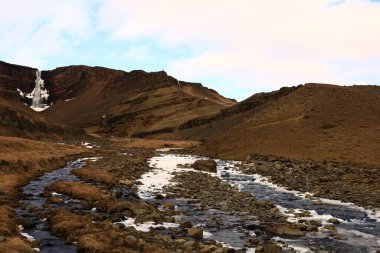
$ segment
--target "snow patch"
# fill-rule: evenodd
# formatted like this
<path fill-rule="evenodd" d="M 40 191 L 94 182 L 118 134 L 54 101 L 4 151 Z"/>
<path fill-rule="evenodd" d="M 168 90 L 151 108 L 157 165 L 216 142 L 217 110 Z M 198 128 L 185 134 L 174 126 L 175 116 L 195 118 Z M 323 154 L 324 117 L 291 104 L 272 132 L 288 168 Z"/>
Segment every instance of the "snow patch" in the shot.
<path fill-rule="evenodd" d="M 91 149 L 95 147 L 101 147 L 94 142 L 93 143 L 87 142 L 81 142 L 81 145 L 87 148 Z"/>
<path fill-rule="evenodd" d="M 231 169 L 233 170 L 229 170 L 230 174 L 249 176 L 255 179 L 255 183 L 258 183 L 272 188 L 276 190 L 276 191 L 293 194 L 295 196 L 305 199 L 307 195 L 313 197 L 313 194 L 308 192 L 303 193 L 298 191 L 293 190 L 289 190 L 284 187 L 272 183 L 268 177 L 265 177 L 258 174 L 245 174 L 236 169 Z M 332 205 L 340 206 L 344 206 L 357 210 L 364 212 L 368 215 L 368 217 L 377 221 L 378 222 L 380 222 L 380 209 L 370 210 L 362 207 L 350 202 L 343 202 L 339 200 L 328 199 L 324 198 L 315 198 L 315 200 L 320 200 L 322 203 Z M 310 199 L 313 200 L 314 198 Z"/>
<path fill-rule="evenodd" d="M 27 233 L 25 233 L 21 232 L 20 234 L 24 237 L 30 242 L 36 241 L 35 240 L 35 238 Z"/>
<path fill-rule="evenodd" d="M 151 228 L 163 227 L 166 228 L 175 228 L 179 227 L 179 224 L 177 223 L 173 223 L 163 222 L 162 224 L 158 224 L 152 221 L 148 221 L 143 223 L 137 224 L 135 223 L 135 219 L 133 218 L 124 217 L 127 219 L 121 222 L 115 222 L 122 224 L 127 227 L 133 227 L 137 230 L 143 232 L 149 232 Z"/>
<path fill-rule="evenodd" d="M 183 164 L 193 163 L 201 158 L 189 155 L 175 155 L 169 154 L 167 155 L 163 155 L 156 157 L 151 158 L 148 162 L 150 167 L 154 168 L 153 170 L 142 175 L 140 180 L 137 180 L 143 184 L 138 186 L 138 193 L 141 198 L 153 198 L 153 194 L 157 194 L 158 193 L 164 195 L 163 191 L 163 187 L 169 185 L 175 185 L 170 181 L 174 178 L 174 173 L 187 172 L 191 171 L 201 173 L 206 173 L 215 176 L 215 173 L 211 173 L 199 171 L 193 169 L 177 167 L 178 164 Z"/>
<path fill-rule="evenodd" d="M 21 91 L 21 90 L 17 88 L 17 90 L 22 98 L 23 97 L 26 95 Z"/>
<path fill-rule="evenodd" d="M 157 152 L 168 152 L 172 150 L 181 150 L 184 148 L 159 148 L 161 149 L 156 149 Z"/>

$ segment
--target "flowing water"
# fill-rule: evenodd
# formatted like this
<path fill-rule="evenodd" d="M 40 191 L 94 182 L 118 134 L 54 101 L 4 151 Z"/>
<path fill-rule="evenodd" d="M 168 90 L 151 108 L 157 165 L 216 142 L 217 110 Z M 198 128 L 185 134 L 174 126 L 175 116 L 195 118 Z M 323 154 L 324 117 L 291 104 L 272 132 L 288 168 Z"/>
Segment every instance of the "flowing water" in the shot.
<path fill-rule="evenodd" d="M 308 211 L 312 217 L 305 217 L 301 219 L 321 221 L 322 225 L 328 224 L 328 220 L 332 218 L 338 219 L 340 223 L 335 225 L 338 234 L 341 238 L 337 239 L 330 237 L 326 230 L 321 229 L 317 232 L 308 233 L 305 237 L 295 239 L 276 237 L 277 242 L 287 244 L 300 252 L 323 250 L 346 253 L 354 253 L 375 252 L 380 249 L 380 225 L 379 218 L 364 208 L 334 200 L 323 199 L 318 203 L 309 199 L 305 198 L 305 194 L 288 190 L 267 182 L 264 178 L 258 175 L 247 175 L 239 172 L 233 162 L 217 160 L 217 176 L 232 185 L 237 185 L 241 191 L 248 192 L 257 198 L 268 200 L 275 204 L 285 215 L 289 216 L 288 220 L 293 222 L 297 220 L 294 215 L 285 213 L 289 209 L 293 209 L 297 212 Z M 254 234 L 259 232 L 246 229 L 250 221 L 249 217 L 241 217 L 213 209 L 204 210 L 196 208 L 199 202 L 192 200 L 169 200 L 176 204 L 177 210 L 186 213 L 180 218 L 183 222 L 188 220 L 203 227 L 206 232 L 206 236 L 236 248 L 244 248 L 244 241 Z M 151 158 L 151 163 L 156 169 L 144 176 L 142 181 L 144 185 L 140 187 L 142 196 L 148 197 L 149 193 L 159 192 L 172 177 L 169 173 L 194 170 L 177 168 L 177 164 L 191 163 L 198 159 L 204 159 L 196 156 L 164 154 Z M 156 179 L 164 180 L 158 185 Z"/>
<path fill-rule="evenodd" d="M 332 238 L 324 231 L 309 233 L 304 237 L 298 239 L 282 238 L 278 237 L 273 238 L 285 247 L 285 252 L 291 247 L 302 253 L 310 251 L 315 252 L 322 249 L 336 252 L 351 253 L 375 252 L 380 249 L 380 225 L 378 217 L 371 215 L 369 211 L 351 204 L 346 204 L 331 200 L 322 199 L 322 203 L 317 204 L 309 199 L 305 198 L 305 194 L 287 190 L 267 182 L 258 175 L 247 175 L 238 171 L 234 162 L 217 160 L 218 170 L 215 176 L 233 185 L 237 185 L 241 191 L 249 192 L 257 198 L 268 200 L 277 205 L 280 210 L 286 214 L 286 210 L 293 209 L 297 211 L 308 210 L 313 217 L 302 218 L 317 220 L 326 225 L 331 217 L 339 220 L 340 224 L 335 225 L 338 233 L 342 238 L 339 240 Z M 26 220 L 31 224 L 21 231 L 27 238 L 41 241 L 40 252 L 76 252 L 76 246 L 72 244 L 66 244 L 65 241 L 49 233 L 47 221 L 41 218 L 46 198 L 43 194 L 45 187 L 60 179 L 68 181 L 79 181 L 77 177 L 70 172 L 74 168 L 85 165 L 84 158 L 76 161 L 68 163 L 66 167 L 51 172 L 29 182 L 22 190 L 21 207 L 16 210 L 17 216 Z M 244 248 L 244 242 L 253 235 L 264 238 L 268 236 L 256 230 L 251 230 L 247 228 L 253 218 L 249 216 L 240 216 L 219 210 L 204 208 L 200 208 L 201 204 L 200 200 L 172 199 L 159 201 L 163 204 L 167 201 L 176 204 L 176 209 L 184 214 L 176 218 L 181 221 L 190 221 L 194 224 L 202 226 L 205 232 L 205 238 L 211 238 L 235 248 Z M 139 195 L 146 199 L 152 198 L 157 193 L 163 193 L 163 187 L 169 184 L 174 172 L 193 171 L 192 169 L 182 169 L 177 167 L 178 164 L 191 163 L 200 158 L 188 155 L 179 155 L 164 154 L 150 159 L 150 164 L 154 169 L 144 175 L 141 180 L 143 184 L 139 186 Z M 66 201 L 65 208 L 70 208 L 74 210 L 83 210 L 82 202 L 63 195 L 59 196 Z M 287 214 L 290 222 L 297 220 L 291 214 Z M 55 209 L 61 207 L 52 205 Z M 254 248 L 247 251 L 254 252 Z"/>
<path fill-rule="evenodd" d="M 29 225 L 20 232 L 31 241 L 38 240 L 41 242 L 40 247 L 40 252 L 47 252 L 51 253 L 66 252 L 64 253 L 76 252 L 76 246 L 72 244 L 66 244 L 65 241 L 51 234 L 48 230 L 48 225 L 46 219 L 41 219 L 40 216 L 44 211 L 44 205 L 47 198 L 42 195 L 45 190 L 45 187 L 61 179 L 67 181 L 76 181 L 80 180 L 70 171 L 74 168 L 78 168 L 84 165 L 83 159 L 80 159 L 73 162 L 68 162 L 64 168 L 61 168 L 45 174 L 38 178 L 29 182 L 27 185 L 22 188 L 22 199 L 20 202 L 21 206 L 16 211 L 17 216 L 26 220 Z M 76 210 L 82 209 L 81 202 L 64 195 L 59 195 L 66 203 L 64 207 Z M 60 208 L 60 207 L 52 205 L 56 208 Z"/>

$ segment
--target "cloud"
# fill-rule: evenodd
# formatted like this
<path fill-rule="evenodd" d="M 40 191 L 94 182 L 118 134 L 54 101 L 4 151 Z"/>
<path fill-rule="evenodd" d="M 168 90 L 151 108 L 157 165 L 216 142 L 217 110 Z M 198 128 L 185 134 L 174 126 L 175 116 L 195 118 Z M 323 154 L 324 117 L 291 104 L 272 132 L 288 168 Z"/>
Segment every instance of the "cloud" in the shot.
<path fill-rule="evenodd" d="M 375 82 L 380 80 L 380 74 L 374 70 L 380 56 L 380 30 L 377 26 L 380 22 L 380 4 L 367 0 L 325 1 L 321 0 L 311 1 L 297 0 L 279 1 L 275 0 L 259 1 L 251 0 L 227 1 L 202 0 L 186 1 L 169 0 L 155 1 L 133 1 L 111 0 L 103 3 L 99 18 L 102 28 L 112 32 L 112 40 L 127 40 L 149 39 L 157 41 L 164 47 L 174 47 L 185 46 L 192 49 L 192 55 L 176 59 L 166 66 L 169 72 L 184 79 L 205 79 L 217 76 L 233 85 L 250 87 L 254 90 L 265 88 L 266 90 L 275 89 L 285 85 L 295 85 L 306 82 L 326 82 L 346 83 Z"/>
<path fill-rule="evenodd" d="M 48 57 L 60 56 L 72 53 L 72 46 L 80 40 L 90 36 L 91 32 L 91 2 L 88 0 L 83 0 L 77 1 L 73 0 L 63 1 L 54 0 L 48 1 L 43 0 L 27 1 L 15 0 L 2 4 L 2 14 L 0 17 L 0 32 L 2 36 L 0 43 L 0 50 L 4 59 L 17 63 L 40 67 L 45 65 Z"/>

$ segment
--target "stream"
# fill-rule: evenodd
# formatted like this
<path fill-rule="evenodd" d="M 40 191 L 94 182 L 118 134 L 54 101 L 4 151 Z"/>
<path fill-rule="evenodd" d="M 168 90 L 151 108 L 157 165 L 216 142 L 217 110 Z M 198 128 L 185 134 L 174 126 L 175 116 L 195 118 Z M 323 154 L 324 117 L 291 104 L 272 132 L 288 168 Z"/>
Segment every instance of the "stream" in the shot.
<path fill-rule="evenodd" d="M 293 249 L 300 253 L 317 252 L 321 250 L 345 253 L 374 253 L 380 249 L 380 219 L 363 208 L 334 200 L 322 199 L 322 203 L 317 204 L 312 200 L 305 198 L 305 194 L 288 190 L 270 183 L 264 178 L 258 175 L 247 175 L 240 172 L 235 166 L 236 162 L 217 160 L 217 173 L 212 174 L 232 185 L 237 185 L 240 191 L 248 192 L 257 198 L 268 200 L 275 204 L 283 214 L 287 216 L 290 222 L 295 222 L 299 219 L 316 220 L 322 223 L 322 225 L 329 224 L 328 220 L 335 217 L 340 223 L 334 225 L 340 238 L 334 238 L 321 228 L 316 232 L 312 232 L 298 239 L 281 237 L 272 238 L 282 245 L 285 252 L 289 252 Z M 40 241 L 40 247 L 35 251 L 46 252 L 76 252 L 76 244 L 67 244 L 65 240 L 52 235 L 49 231 L 46 219 L 41 219 L 44 209 L 44 205 L 47 198 L 43 195 L 45 187 L 60 179 L 68 181 L 77 181 L 81 180 L 71 173 L 72 169 L 84 166 L 86 159 L 97 159 L 95 158 L 86 158 L 67 163 L 65 167 L 45 174 L 38 178 L 31 181 L 22 188 L 22 198 L 20 207 L 16 210 L 17 217 L 26 220 L 28 225 L 20 231 L 29 241 L 36 240 Z M 195 199 L 164 199 L 155 201 L 160 201 L 162 205 L 166 202 L 175 204 L 176 210 L 183 214 L 176 217 L 176 222 L 190 221 L 195 225 L 202 226 L 205 239 L 213 239 L 227 246 L 239 249 L 243 248 L 248 252 L 255 252 L 254 248 L 245 247 L 245 241 L 253 236 L 267 236 L 259 231 L 249 229 L 249 224 L 251 224 L 252 216 L 240 216 L 227 212 L 210 208 L 206 209 L 200 208 L 201 202 Z M 166 185 L 171 184 L 170 180 L 174 177 L 173 173 L 178 173 L 195 170 L 178 167 L 178 164 L 192 163 L 196 160 L 206 158 L 187 155 L 175 155 L 163 153 L 148 160 L 153 170 L 144 174 L 140 180 L 142 184 L 138 186 L 138 193 L 141 198 L 149 201 L 155 197 L 157 193 L 165 194 L 163 189 Z M 64 208 L 69 208 L 75 210 L 84 210 L 81 202 L 64 195 L 58 194 L 65 202 Z M 312 217 L 295 218 L 294 213 L 307 210 Z M 55 208 L 63 208 L 59 206 L 51 205 Z M 129 223 L 133 225 L 133 221 Z"/>
<path fill-rule="evenodd" d="M 282 245 L 286 251 L 292 248 L 299 252 L 316 252 L 322 250 L 345 253 L 354 253 L 375 252 L 380 249 L 380 219 L 368 210 L 349 203 L 343 203 L 337 200 L 321 199 L 319 203 L 306 198 L 304 194 L 294 191 L 290 191 L 270 183 L 264 178 L 259 175 L 247 175 L 240 172 L 235 166 L 236 162 L 217 160 L 217 171 L 216 176 L 232 185 L 237 185 L 241 191 L 247 192 L 259 199 L 269 200 L 276 205 L 282 213 L 288 217 L 288 221 L 295 222 L 299 219 L 319 221 L 322 225 L 331 224 L 327 221 L 333 218 L 338 220 L 339 224 L 334 225 L 340 238 L 333 238 L 325 230 L 319 227 L 319 231 L 307 233 L 306 236 L 297 239 L 281 237 L 272 238 Z M 246 229 L 250 222 L 250 217 L 241 217 L 215 209 L 201 210 L 197 208 L 199 202 L 195 200 L 174 199 L 169 201 L 176 204 L 176 209 L 186 214 L 177 218 L 182 221 L 190 221 L 194 224 L 200 225 L 206 232 L 206 237 L 211 238 L 235 248 L 244 248 L 244 242 L 258 231 L 253 231 Z M 173 177 L 172 173 L 177 173 L 195 170 L 182 168 L 180 164 L 192 163 L 196 160 L 207 158 L 187 155 L 160 154 L 161 156 L 154 157 L 150 160 L 151 166 L 157 169 L 143 175 L 142 180 L 143 186 L 139 187 L 141 197 L 147 198 L 161 192 L 163 187 L 168 184 Z M 308 211 L 311 217 L 296 218 L 290 211 L 295 212 Z M 246 250 L 254 252 L 254 248 Z"/>
<path fill-rule="evenodd" d="M 76 252 L 76 245 L 68 244 L 62 239 L 51 234 L 48 229 L 48 224 L 46 220 L 40 218 L 44 211 L 44 205 L 47 198 L 43 196 L 46 187 L 56 181 L 61 179 L 72 182 L 80 180 L 75 175 L 71 173 L 71 170 L 75 168 L 79 168 L 85 165 L 84 159 L 78 159 L 78 160 L 70 162 L 63 168 L 57 169 L 51 172 L 43 174 L 42 176 L 31 181 L 27 185 L 22 188 L 22 199 L 20 202 L 20 207 L 16 209 L 16 213 L 17 217 L 25 220 L 29 225 L 25 228 L 21 228 L 21 234 L 30 241 L 36 240 L 40 241 L 40 248 L 35 248 L 35 250 L 40 252 L 59 253 L 63 252 L 68 253 L 72 253 Z M 83 209 L 80 201 L 64 195 L 55 193 L 53 191 L 52 196 L 57 195 L 65 201 L 64 208 L 69 208 L 75 210 L 79 210 Z M 62 206 L 51 204 L 52 208 L 62 208 Z"/>

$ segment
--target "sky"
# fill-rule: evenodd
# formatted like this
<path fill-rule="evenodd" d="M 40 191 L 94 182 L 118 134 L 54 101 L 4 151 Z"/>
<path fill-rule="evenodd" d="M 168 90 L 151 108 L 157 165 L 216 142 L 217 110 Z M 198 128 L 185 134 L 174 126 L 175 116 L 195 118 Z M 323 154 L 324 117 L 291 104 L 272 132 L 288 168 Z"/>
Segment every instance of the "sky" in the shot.
<path fill-rule="evenodd" d="M 47 70 L 69 65 L 80 65 L 101 66 L 129 71 L 139 69 L 150 72 L 164 70 L 170 75 L 180 80 L 200 83 L 216 90 L 224 96 L 241 100 L 259 92 L 265 92 L 309 82 L 331 83 L 343 85 L 362 84 L 380 84 L 380 0 L 175 0 L 15 0 L 9 1 L 1 0 L 0 31 L 0 60 Z"/>

